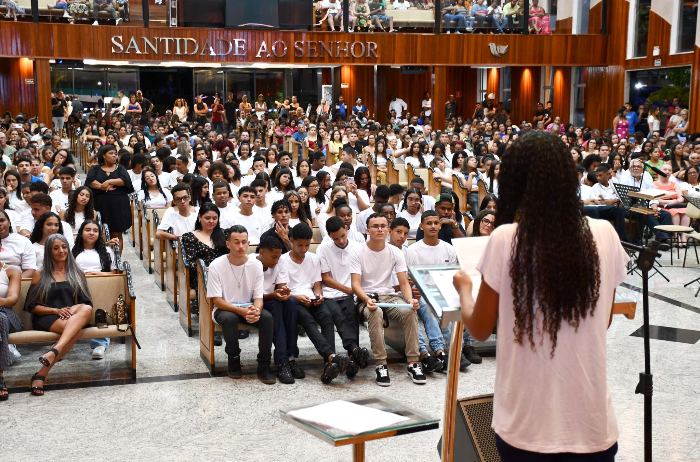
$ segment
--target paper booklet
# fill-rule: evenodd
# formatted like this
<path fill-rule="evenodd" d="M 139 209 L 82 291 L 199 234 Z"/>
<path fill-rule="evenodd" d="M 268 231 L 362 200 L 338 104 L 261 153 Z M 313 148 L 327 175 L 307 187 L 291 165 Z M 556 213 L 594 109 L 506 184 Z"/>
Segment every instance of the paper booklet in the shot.
<path fill-rule="evenodd" d="M 288 414 L 296 419 L 336 429 L 354 435 L 394 425 L 398 423 L 410 420 L 410 418 L 373 408 L 341 400 L 338 400 L 311 407 L 288 412 Z"/>
<path fill-rule="evenodd" d="M 472 237 L 452 239 L 452 244 L 456 251 L 461 270 L 465 271 L 471 278 L 472 282 L 472 294 L 475 301 L 479 291 L 481 280 L 481 275 L 476 268 L 481 258 L 488 243 L 489 236 L 483 236 L 481 237 Z M 459 308 L 461 305 L 459 295 L 453 284 L 453 277 L 457 270 L 448 270 L 446 271 L 430 271 L 430 274 L 435 284 L 450 308 Z"/>

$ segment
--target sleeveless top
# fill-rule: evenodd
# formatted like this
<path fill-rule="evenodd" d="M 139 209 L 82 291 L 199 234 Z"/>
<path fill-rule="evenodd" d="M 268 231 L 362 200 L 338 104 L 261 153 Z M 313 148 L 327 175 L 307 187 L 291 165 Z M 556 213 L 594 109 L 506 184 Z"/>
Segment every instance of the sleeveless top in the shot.
<path fill-rule="evenodd" d="M 9 290 L 9 279 L 6 273 L 7 266 L 3 261 L 0 270 L 0 298 L 5 298 Z"/>
<path fill-rule="evenodd" d="M 619 137 L 625 137 L 626 139 L 629 134 L 629 123 L 626 118 L 625 119 L 621 119 L 618 123 L 616 128 L 616 132 Z"/>
<path fill-rule="evenodd" d="M 177 115 L 179 120 L 183 121 L 185 116 L 185 109 L 187 109 L 183 106 L 184 107 L 174 107 L 175 116 L 176 115 Z"/>
<path fill-rule="evenodd" d="M 137 104 L 131 104 L 128 106 L 128 110 L 135 110 L 139 108 Z"/>

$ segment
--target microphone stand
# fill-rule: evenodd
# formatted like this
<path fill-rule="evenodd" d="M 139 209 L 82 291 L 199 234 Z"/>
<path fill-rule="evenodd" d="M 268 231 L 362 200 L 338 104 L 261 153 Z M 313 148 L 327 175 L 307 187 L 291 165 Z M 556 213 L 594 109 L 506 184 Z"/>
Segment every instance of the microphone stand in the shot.
<path fill-rule="evenodd" d="M 636 388 L 635 393 L 644 395 L 644 462 L 652 462 L 652 410 L 653 376 L 650 370 L 650 344 L 649 321 L 649 290 L 648 286 L 649 272 L 654 266 L 655 259 L 661 256 L 658 252 L 661 243 L 655 240 L 648 246 L 639 246 L 623 242 L 621 243 L 624 248 L 638 253 L 637 258 L 637 266 L 642 271 L 643 289 L 643 331 L 644 347 L 645 369 L 643 373 L 640 373 L 640 380 Z"/>

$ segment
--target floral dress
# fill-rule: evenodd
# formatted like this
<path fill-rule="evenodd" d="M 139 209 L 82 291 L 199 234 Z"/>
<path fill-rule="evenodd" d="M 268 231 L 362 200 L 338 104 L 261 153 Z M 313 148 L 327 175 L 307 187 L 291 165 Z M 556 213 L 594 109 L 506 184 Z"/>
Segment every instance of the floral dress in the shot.
<path fill-rule="evenodd" d="M 224 254 L 205 244 L 196 237 L 193 232 L 189 232 L 182 235 L 182 244 L 190 264 L 190 288 L 196 290 L 197 288 L 197 260 L 202 259 L 207 267 L 215 259 Z"/>

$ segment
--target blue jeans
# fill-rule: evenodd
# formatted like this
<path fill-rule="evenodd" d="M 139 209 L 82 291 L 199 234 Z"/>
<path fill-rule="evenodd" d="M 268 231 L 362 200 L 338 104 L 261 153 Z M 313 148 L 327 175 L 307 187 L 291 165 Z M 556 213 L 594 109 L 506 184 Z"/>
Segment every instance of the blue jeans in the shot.
<path fill-rule="evenodd" d="M 500 21 L 495 17 L 493 17 L 493 24 L 497 27 L 499 32 L 503 34 L 503 29 L 507 24 L 507 17 L 503 16 Z"/>
<path fill-rule="evenodd" d="M 449 323 L 446 328 L 441 328 L 442 333 L 444 338 L 444 342 L 445 346 L 449 349 L 451 338 L 451 331 L 452 323 Z M 475 344 L 475 340 L 473 339 L 465 328 L 463 331 L 463 346 L 471 346 Z"/>
<path fill-rule="evenodd" d="M 474 19 L 472 18 L 468 18 L 464 15 L 459 15 L 445 14 L 443 19 L 444 19 L 445 26 L 444 26 L 446 30 L 450 30 L 451 26 L 451 21 L 454 20 L 456 21 L 456 30 L 460 30 L 466 26 L 466 21 L 471 19 L 471 25 L 473 25 Z"/>
<path fill-rule="evenodd" d="M 445 351 L 445 343 L 442 337 L 442 333 L 436 316 L 431 312 L 430 308 L 422 296 L 419 300 L 420 309 L 416 313 L 423 324 L 427 335 L 430 347 L 434 352 L 441 351 L 439 350 Z M 427 350 L 426 344 L 421 330 L 419 328 L 419 354 L 422 356 Z"/>
<path fill-rule="evenodd" d="M 66 3 L 64 4 L 55 4 L 53 7 L 57 9 L 64 9 L 62 10 L 66 11 L 68 7 L 68 4 Z"/>
<path fill-rule="evenodd" d="M 90 347 L 93 349 L 99 346 L 103 346 L 106 350 L 109 347 L 110 343 L 110 338 L 96 338 L 90 340 Z"/>

